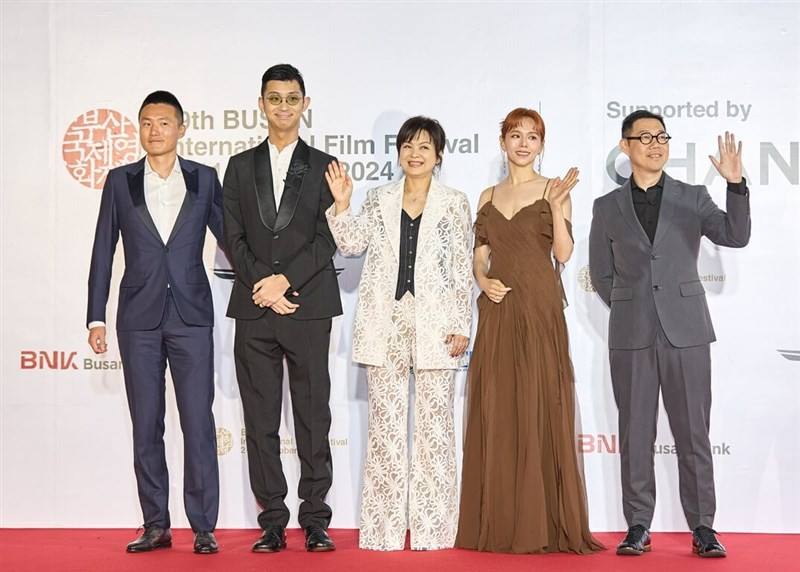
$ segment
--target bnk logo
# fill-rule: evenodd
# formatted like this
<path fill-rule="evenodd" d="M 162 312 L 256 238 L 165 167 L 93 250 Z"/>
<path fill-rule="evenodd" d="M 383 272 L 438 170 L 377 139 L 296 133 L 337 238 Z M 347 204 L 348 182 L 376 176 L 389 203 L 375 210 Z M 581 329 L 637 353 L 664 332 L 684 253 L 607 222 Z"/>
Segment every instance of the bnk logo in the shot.
<path fill-rule="evenodd" d="M 55 370 L 78 369 L 78 366 L 75 361 L 77 357 L 77 352 L 53 351 L 42 351 L 24 350 L 20 352 L 20 369 L 46 369 Z"/>

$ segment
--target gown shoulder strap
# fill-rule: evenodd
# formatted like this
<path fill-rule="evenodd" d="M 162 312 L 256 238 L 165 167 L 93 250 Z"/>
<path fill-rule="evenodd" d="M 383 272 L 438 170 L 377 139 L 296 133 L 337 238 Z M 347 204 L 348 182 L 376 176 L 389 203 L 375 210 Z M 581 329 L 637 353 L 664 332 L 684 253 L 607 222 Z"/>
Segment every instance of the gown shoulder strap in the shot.
<path fill-rule="evenodd" d="M 552 179 L 547 179 L 547 180 L 543 194 L 541 198 L 544 199 L 546 198 L 549 190 L 550 185 L 552 181 Z"/>

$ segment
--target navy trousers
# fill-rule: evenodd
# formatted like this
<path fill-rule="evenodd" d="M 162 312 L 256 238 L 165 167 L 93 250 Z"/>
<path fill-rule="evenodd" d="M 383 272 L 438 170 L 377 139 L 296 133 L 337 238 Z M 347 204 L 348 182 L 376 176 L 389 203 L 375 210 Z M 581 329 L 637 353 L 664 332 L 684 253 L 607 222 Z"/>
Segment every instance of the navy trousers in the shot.
<path fill-rule="evenodd" d="M 182 320 L 169 293 L 161 325 L 154 330 L 138 331 L 118 331 L 118 337 L 133 431 L 134 467 L 145 526 L 170 527 L 170 517 L 168 508 L 169 480 L 164 448 L 165 376 L 167 362 L 171 371 L 184 442 L 184 502 L 187 516 L 193 531 L 213 531 L 217 522 L 219 499 L 219 481 L 216 444 L 216 429 L 212 411 L 214 395 L 214 364 L 212 327 L 187 326 Z"/>

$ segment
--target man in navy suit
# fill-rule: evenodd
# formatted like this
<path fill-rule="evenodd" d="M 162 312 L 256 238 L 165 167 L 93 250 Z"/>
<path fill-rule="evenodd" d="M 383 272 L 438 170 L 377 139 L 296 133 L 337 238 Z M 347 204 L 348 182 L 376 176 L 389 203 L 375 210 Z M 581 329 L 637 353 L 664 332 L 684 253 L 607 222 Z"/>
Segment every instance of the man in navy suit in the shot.
<path fill-rule="evenodd" d="M 185 133 L 182 107 L 175 96 L 163 90 L 148 94 L 139 111 L 140 140 L 147 157 L 109 172 L 104 186 L 93 247 L 89 279 L 87 325 L 89 329 L 89 344 L 97 354 L 107 351 L 105 320 L 114 253 L 120 234 L 124 245 L 125 271 L 121 281 L 116 326 L 133 431 L 134 465 L 144 522 L 144 533 L 126 547 L 128 552 L 141 552 L 171 546 L 170 518 L 168 510 L 169 482 L 164 448 L 165 372 L 169 361 L 184 440 L 184 502 L 188 519 L 195 533 L 194 552 L 205 554 L 219 551 L 213 533 L 218 515 L 219 489 L 215 424 L 212 411 L 214 395 L 213 327 L 214 319 L 211 291 L 202 259 L 207 226 L 222 241 L 222 190 L 213 168 L 177 156 L 177 142 Z"/>

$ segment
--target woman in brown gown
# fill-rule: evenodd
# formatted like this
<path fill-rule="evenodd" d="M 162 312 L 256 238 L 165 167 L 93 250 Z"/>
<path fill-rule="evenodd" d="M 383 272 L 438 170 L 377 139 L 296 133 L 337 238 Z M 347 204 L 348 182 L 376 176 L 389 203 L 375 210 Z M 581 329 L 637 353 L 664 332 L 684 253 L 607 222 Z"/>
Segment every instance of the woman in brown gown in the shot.
<path fill-rule="evenodd" d="M 487 551 L 522 553 L 559 552 L 589 553 L 604 548 L 589 532 L 584 485 L 577 458 L 574 431 L 574 403 L 573 372 L 568 350 L 568 336 L 563 312 L 564 298 L 557 264 L 566 262 L 572 251 L 569 192 L 577 182 L 577 169 L 570 169 L 564 179 L 547 180 L 531 168 L 544 143 L 544 124 L 536 111 L 519 108 L 511 112 L 502 124 L 501 146 L 508 156 L 509 177 L 482 194 L 475 227 L 474 273 L 483 292 L 478 300 L 479 322 L 468 377 L 468 405 L 457 547 Z"/>

